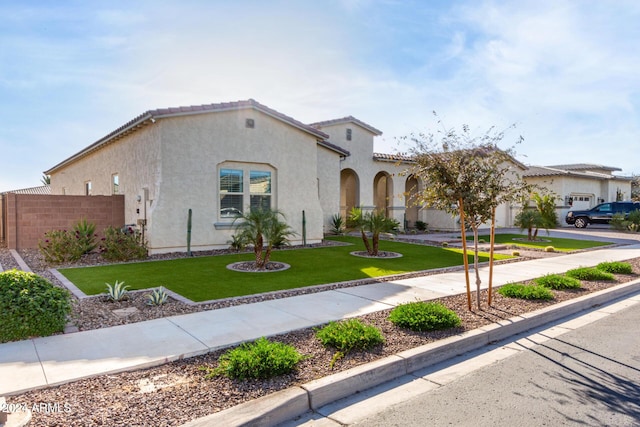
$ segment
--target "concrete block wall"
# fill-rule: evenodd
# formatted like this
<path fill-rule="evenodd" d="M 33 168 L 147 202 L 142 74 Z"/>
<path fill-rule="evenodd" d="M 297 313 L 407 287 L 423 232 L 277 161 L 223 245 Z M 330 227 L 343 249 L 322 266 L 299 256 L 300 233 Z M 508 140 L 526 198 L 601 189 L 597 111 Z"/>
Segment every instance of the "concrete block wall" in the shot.
<path fill-rule="evenodd" d="M 70 229 L 83 218 L 96 224 L 96 233 L 102 238 L 102 231 L 109 226 L 120 227 L 124 225 L 124 195 L 103 196 L 37 195 L 6 193 L 4 200 L 6 205 L 3 214 L 7 218 L 1 218 L 5 226 L 5 236 L 8 249 L 29 249 L 38 247 L 38 241 L 43 238 L 47 231 L 62 229 Z"/>

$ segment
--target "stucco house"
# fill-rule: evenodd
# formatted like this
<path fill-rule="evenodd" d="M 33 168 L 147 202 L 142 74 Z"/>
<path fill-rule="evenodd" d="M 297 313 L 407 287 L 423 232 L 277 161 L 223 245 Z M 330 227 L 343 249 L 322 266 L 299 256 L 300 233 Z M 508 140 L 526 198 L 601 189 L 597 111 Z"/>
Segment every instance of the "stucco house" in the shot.
<path fill-rule="evenodd" d="M 267 207 L 281 210 L 300 240 L 303 235 L 303 210 L 306 221 L 306 243 L 320 242 L 323 237 L 323 226 L 339 208 L 340 160 L 350 154 L 346 150 L 330 143 L 325 133 L 250 99 L 245 101 L 147 111 L 91 145 L 44 172 L 50 176 L 52 193 L 70 195 L 100 195 L 121 194 L 125 196 L 125 221 L 144 227 L 151 254 L 185 250 L 186 244 L 188 209 L 193 211 L 191 242 L 193 251 L 225 247 L 232 234 L 235 214 L 253 206 Z"/>
<path fill-rule="evenodd" d="M 44 172 L 50 176 L 52 195 L 125 195 L 125 221 L 144 230 L 151 254 L 185 250 L 188 209 L 193 211 L 191 246 L 193 250 L 226 248 L 233 233 L 235 215 L 256 206 L 281 210 L 297 234 L 293 243 L 300 243 L 304 234 L 308 243 L 318 243 L 330 228 L 332 216 L 339 213 L 345 218 L 352 207 L 359 206 L 366 210 L 380 210 L 398 221 L 402 228 L 413 228 L 419 219 L 436 229 L 457 229 L 456 219 L 443 212 L 414 205 L 411 196 L 425 185 L 407 172 L 413 163 L 410 157 L 374 152 L 374 138 L 383 134 L 380 130 L 352 116 L 306 124 L 251 99 L 242 101 L 196 106 L 150 110 L 140 115 L 104 137 Z M 498 209 L 497 226 L 513 225 L 514 207 L 504 205 Z"/>
<path fill-rule="evenodd" d="M 558 195 L 557 205 L 557 211 L 562 224 L 567 225 L 564 221 L 566 214 L 569 210 L 582 210 L 591 208 L 600 203 L 621 200 L 629 200 L 631 196 L 631 188 L 632 178 L 614 175 L 614 171 L 622 171 L 618 168 L 595 164 L 567 164 L 551 166 L 531 166 L 522 174 L 527 183 L 541 186 Z"/>
<path fill-rule="evenodd" d="M 374 152 L 374 138 L 383 134 L 380 130 L 352 116 L 306 124 L 250 99 L 242 101 L 175 108 L 149 110 L 43 173 L 50 176 L 51 193 L 55 195 L 124 195 L 124 216 L 126 224 L 134 224 L 143 230 L 151 253 L 161 253 L 186 250 L 188 210 L 193 209 L 191 248 L 195 250 L 226 248 L 233 233 L 236 215 L 256 206 L 280 210 L 296 233 L 293 244 L 319 242 L 330 228 L 332 216 L 339 213 L 346 218 L 352 207 L 359 206 L 366 210 L 380 210 L 398 221 L 402 229 L 415 227 L 416 221 L 427 222 L 430 229 L 453 230 L 458 228 L 457 220 L 444 212 L 413 204 L 412 196 L 426 185 L 408 172 L 413 164 L 411 157 Z M 528 168 L 514 159 L 515 170 L 529 181 L 543 184 L 578 207 L 602 200 L 615 200 L 616 194 L 630 195 L 630 180 L 613 176 L 614 168 L 591 165 L 573 165 Z M 504 203 L 497 210 L 496 226 L 511 227 L 519 207 Z"/>

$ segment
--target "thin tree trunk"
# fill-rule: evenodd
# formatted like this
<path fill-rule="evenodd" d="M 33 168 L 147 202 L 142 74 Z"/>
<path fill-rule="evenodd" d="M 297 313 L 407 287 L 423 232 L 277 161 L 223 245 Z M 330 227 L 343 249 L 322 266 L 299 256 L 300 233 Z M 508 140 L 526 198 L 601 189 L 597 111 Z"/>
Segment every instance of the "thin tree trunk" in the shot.
<path fill-rule="evenodd" d="M 379 251 L 379 234 L 374 233 L 372 237 L 373 250 L 372 253 L 373 256 L 377 256 Z"/>
<path fill-rule="evenodd" d="M 469 272 L 469 266 L 467 254 L 467 248 L 465 226 L 465 218 L 464 213 L 463 200 L 459 199 L 460 216 L 461 228 L 461 233 L 463 249 L 463 259 L 465 272 L 466 286 L 467 295 L 468 309 L 470 310 L 472 309 L 471 300 L 470 283 Z"/>
<path fill-rule="evenodd" d="M 372 255 L 372 250 L 368 237 L 366 236 L 366 232 L 363 230 L 361 230 L 361 234 L 366 250 L 369 255 Z"/>
<path fill-rule="evenodd" d="M 481 282 L 478 265 L 478 228 L 477 224 L 472 226 L 474 238 L 474 268 L 476 279 L 476 295 L 477 307 L 479 311 L 481 309 L 480 292 Z"/>
<path fill-rule="evenodd" d="M 490 252 L 489 269 L 488 292 L 488 306 L 491 306 L 492 302 L 492 287 L 493 271 L 494 259 L 495 233 L 495 216 L 496 210 L 495 205 L 492 209 L 492 218 L 490 236 Z"/>

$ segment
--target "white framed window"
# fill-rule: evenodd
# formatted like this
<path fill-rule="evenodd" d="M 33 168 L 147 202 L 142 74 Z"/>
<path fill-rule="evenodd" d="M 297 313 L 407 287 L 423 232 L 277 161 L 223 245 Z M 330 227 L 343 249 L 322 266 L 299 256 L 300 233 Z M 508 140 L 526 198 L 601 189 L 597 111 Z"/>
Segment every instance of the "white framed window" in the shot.
<path fill-rule="evenodd" d="M 86 181 L 85 184 L 85 195 L 87 195 L 87 196 L 92 194 L 92 185 L 91 181 Z"/>
<path fill-rule="evenodd" d="M 119 189 L 119 177 L 117 173 L 112 175 L 112 194 L 119 194 L 120 190 Z"/>
<path fill-rule="evenodd" d="M 246 209 L 272 209 L 273 207 L 275 169 L 265 164 L 247 164 L 231 162 L 220 165 L 218 174 L 219 180 L 219 219 L 233 219 L 244 214 Z"/>

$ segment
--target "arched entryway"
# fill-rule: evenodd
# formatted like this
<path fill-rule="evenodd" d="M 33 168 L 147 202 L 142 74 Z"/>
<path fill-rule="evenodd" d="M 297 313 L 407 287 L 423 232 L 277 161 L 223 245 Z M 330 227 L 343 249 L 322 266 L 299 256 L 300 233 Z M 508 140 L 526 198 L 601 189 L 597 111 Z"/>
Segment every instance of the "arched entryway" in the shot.
<path fill-rule="evenodd" d="M 385 213 L 388 218 L 390 215 L 389 210 L 390 202 L 393 197 L 393 184 L 391 176 L 385 172 L 379 172 L 374 179 L 374 204 L 377 210 Z"/>
<path fill-rule="evenodd" d="M 360 205 L 359 182 L 359 178 L 356 172 L 351 169 L 345 169 L 341 171 L 340 180 L 340 213 L 343 218 L 347 218 L 351 209 Z"/>
<path fill-rule="evenodd" d="M 407 178 L 405 185 L 405 222 L 406 220 L 405 228 L 415 228 L 416 221 L 419 219 L 418 214 L 419 210 L 419 206 L 417 205 L 416 196 L 419 190 L 419 182 L 415 176 L 411 175 Z"/>

